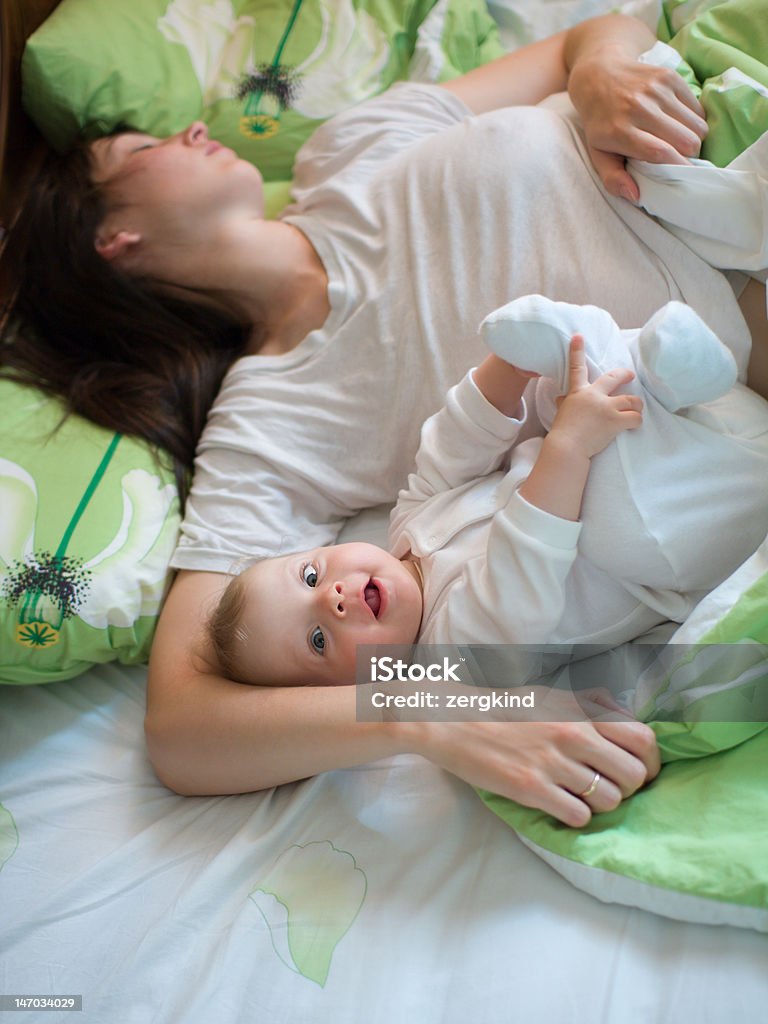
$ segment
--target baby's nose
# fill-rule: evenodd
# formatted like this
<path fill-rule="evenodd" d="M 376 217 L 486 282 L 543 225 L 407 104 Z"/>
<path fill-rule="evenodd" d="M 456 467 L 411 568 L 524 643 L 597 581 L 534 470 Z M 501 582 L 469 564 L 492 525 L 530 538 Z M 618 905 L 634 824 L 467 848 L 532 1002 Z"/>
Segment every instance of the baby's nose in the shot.
<path fill-rule="evenodd" d="M 334 582 L 329 589 L 329 597 L 331 609 L 333 613 L 341 617 L 346 613 L 343 587 L 340 582 Z"/>

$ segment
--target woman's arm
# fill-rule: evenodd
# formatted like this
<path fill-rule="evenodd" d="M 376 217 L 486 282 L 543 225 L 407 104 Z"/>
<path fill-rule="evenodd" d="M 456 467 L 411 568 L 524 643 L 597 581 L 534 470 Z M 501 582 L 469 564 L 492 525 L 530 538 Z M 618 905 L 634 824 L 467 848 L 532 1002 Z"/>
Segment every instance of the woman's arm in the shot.
<path fill-rule="evenodd" d="M 150 757 L 160 780 L 184 795 L 230 794 L 257 790 L 400 753 L 418 753 L 468 782 L 552 814 L 570 826 L 585 825 L 593 811 L 609 810 L 657 774 L 660 760 L 652 730 L 638 722 L 568 720 L 539 722 L 397 722 L 365 723 L 356 721 L 355 687 L 266 689 L 229 682 L 208 669 L 196 654 L 203 624 L 227 579 L 225 575 L 197 572 L 180 572 L 167 600 L 152 649 L 146 729 Z M 588 804 L 572 795 L 587 788 L 596 770 L 620 788 L 598 787 Z"/>
<path fill-rule="evenodd" d="M 400 750 L 389 728 L 355 721 L 355 688 L 347 686 L 316 688 L 265 688 L 236 683 L 222 677 L 203 657 L 202 633 L 206 621 L 230 577 L 218 573 L 180 571 L 166 600 L 152 647 L 145 726 L 150 757 L 159 778 L 170 788 L 185 795 L 229 794 L 257 790 L 383 757 Z"/>
<path fill-rule="evenodd" d="M 565 90 L 568 80 L 568 68 L 566 64 L 566 38 L 568 33 L 564 31 L 538 42 L 523 47 L 449 81 L 442 83 L 442 87 L 458 96 L 473 112 L 478 114 L 506 106 L 535 105 L 547 96 Z"/>
<path fill-rule="evenodd" d="M 609 192 L 635 200 L 639 197 L 637 187 L 624 168 L 624 158 L 633 157 L 654 162 L 684 162 L 686 157 L 695 156 L 707 129 L 703 110 L 680 76 L 668 69 L 638 63 L 636 58 L 655 43 L 655 36 L 643 23 L 632 17 L 616 14 L 589 19 L 571 29 L 515 51 L 442 85 L 460 97 L 476 114 L 510 105 L 534 105 L 551 94 L 567 89 L 582 121 L 593 161 Z"/>

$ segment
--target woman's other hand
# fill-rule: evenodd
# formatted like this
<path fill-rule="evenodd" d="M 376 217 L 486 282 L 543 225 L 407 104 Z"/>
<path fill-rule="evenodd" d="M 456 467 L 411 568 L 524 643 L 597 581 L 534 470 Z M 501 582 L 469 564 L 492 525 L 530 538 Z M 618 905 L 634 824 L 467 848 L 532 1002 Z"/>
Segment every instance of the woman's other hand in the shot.
<path fill-rule="evenodd" d="M 625 167 L 625 158 L 633 158 L 655 163 L 686 163 L 689 158 L 697 156 L 707 129 L 703 108 L 680 75 L 668 68 L 642 63 L 636 59 L 638 46 L 643 40 L 641 26 L 638 30 L 638 43 L 634 46 L 611 42 L 600 48 L 598 38 L 591 36 L 580 46 L 577 26 L 571 33 L 565 54 L 570 66 L 568 91 L 583 124 L 591 158 L 606 189 L 612 194 L 635 202 L 639 201 L 639 189 Z M 648 49 L 654 38 L 648 32 Z"/>

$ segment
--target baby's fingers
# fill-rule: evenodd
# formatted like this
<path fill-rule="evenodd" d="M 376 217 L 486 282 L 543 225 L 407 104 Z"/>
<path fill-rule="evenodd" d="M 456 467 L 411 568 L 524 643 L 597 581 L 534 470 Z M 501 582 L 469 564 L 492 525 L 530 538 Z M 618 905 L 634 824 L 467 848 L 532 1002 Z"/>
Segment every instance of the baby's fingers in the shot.
<path fill-rule="evenodd" d="M 621 431 L 637 429 L 642 423 L 643 400 L 639 396 L 631 395 L 620 395 L 608 398 L 617 414 L 619 427 Z"/>
<path fill-rule="evenodd" d="M 641 397 L 633 395 L 625 395 L 621 396 L 617 396 L 615 400 L 619 403 L 619 409 L 623 412 L 631 412 L 642 413 L 643 407 L 643 401 Z"/>
<path fill-rule="evenodd" d="M 639 428 L 642 424 L 642 412 L 638 411 L 626 411 L 621 413 L 620 425 L 622 430 L 633 430 Z"/>
<path fill-rule="evenodd" d="M 633 380 L 635 376 L 634 372 L 629 369 L 617 369 L 608 371 L 595 380 L 592 386 L 595 390 L 607 395 L 612 395 L 619 387 L 623 386 Z M 628 398 L 633 396 L 623 396 Z"/>
<path fill-rule="evenodd" d="M 571 339 L 569 350 L 569 393 L 575 391 L 582 389 L 588 385 L 588 373 L 584 350 L 584 338 L 579 334 L 575 334 Z"/>

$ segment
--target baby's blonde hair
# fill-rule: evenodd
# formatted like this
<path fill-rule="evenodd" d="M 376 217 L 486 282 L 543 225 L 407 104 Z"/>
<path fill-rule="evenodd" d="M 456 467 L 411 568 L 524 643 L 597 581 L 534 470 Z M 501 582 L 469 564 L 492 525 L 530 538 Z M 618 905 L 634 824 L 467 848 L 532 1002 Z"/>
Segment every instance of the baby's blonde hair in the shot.
<path fill-rule="evenodd" d="M 239 574 L 235 575 L 230 581 L 224 590 L 216 607 L 207 622 L 208 638 L 222 674 L 238 682 L 237 663 L 240 644 L 247 639 L 242 622 L 247 598 L 246 589 Z"/>

